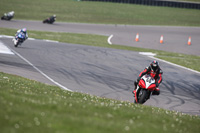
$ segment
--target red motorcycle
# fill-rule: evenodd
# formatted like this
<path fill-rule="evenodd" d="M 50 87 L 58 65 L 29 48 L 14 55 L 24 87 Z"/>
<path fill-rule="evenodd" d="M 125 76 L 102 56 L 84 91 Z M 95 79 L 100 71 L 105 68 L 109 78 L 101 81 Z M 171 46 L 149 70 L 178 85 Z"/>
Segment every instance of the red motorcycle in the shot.
<path fill-rule="evenodd" d="M 142 104 L 146 102 L 150 97 L 151 93 L 155 90 L 159 88 L 156 88 L 155 79 L 149 75 L 147 74 L 143 76 L 142 76 L 140 80 L 137 85 L 136 89 L 133 91 L 134 95 L 134 102 L 137 103 Z"/>

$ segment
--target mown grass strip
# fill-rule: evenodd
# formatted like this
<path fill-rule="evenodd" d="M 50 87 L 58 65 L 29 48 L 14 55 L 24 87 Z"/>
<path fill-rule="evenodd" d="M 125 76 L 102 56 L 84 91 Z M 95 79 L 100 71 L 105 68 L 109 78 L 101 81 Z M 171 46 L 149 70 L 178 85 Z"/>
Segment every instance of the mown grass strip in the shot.
<path fill-rule="evenodd" d="M 40 39 L 44 39 L 53 40 L 61 42 L 76 44 L 80 44 L 94 46 L 104 47 L 118 49 L 135 51 L 142 52 L 152 52 L 157 54 L 157 58 L 163 59 L 170 62 L 189 68 L 198 71 L 200 71 L 200 56 L 188 55 L 176 53 L 174 53 L 156 50 L 133 47 L 117 45 L 109 45 L 107 41 L 107 36 L 96 35 L 86 34 L 67 33 L 57 32 L 50 32 L 32 31 L 28 31 L 29 37 L 34 38 Z M 0 28 L 0 32 L 1 34 L 10 35 L 12 36 L 16 33 L 17 29 Z"/>
<path fill-rule="evenodd" d="M 200 26 L 200 10 L 194 9 L 175 8 L 165 7 L 150 6 L 130 4 L 117 3 L 103 2 L 94 2 L 71 0 L 1 0 L 0 9 L 0 14 L 10 11 L 15 10 L 15 15 L 14 19 L 37 20 L 41 21 L 54 14 L 58 15 L 57 16 L 57 21 L 67 22 L 90 23 L 117 24 L 140 25 L 157 25 L 180 26 Z"/>
<path fill-rule="evenodd" d="M 153 133 L 158 132 L 177 133 L 181 132 L 194 133 L 200 130 L 199 124 L 200 120 L 199 116 L 192 116 L 180 113 L 174 111 L 170 111 L 158 108 L 135 104 L 127 102 L 108 99 L 98 97 L 75 92 L 69 92 L 54 86 L 51 86 L 27 79 L 21 77 L 0 72 L 0 125 L 1 133 L 16 132 L 26 132 L 30 133 L 41 132 L 56 133 L 54 132 L 64 133 L 68 132 L 73 133 L 81 132 L 94 133 L 115 133 L 130 132 L 145 133 L 143 132 Z"/>

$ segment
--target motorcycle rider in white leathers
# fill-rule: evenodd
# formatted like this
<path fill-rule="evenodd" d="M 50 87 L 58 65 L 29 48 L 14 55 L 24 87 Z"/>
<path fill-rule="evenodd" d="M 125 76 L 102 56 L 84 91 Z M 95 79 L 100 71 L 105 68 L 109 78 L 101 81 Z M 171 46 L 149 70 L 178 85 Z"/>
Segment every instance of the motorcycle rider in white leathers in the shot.
<path fill-rule="evenodd" d="M 4 13 L 4 16 L 9 16 L 7 17 L 14 16 L 15 11 L 14 13 L 14 11 L 10 11 L 12 12 Z"/>

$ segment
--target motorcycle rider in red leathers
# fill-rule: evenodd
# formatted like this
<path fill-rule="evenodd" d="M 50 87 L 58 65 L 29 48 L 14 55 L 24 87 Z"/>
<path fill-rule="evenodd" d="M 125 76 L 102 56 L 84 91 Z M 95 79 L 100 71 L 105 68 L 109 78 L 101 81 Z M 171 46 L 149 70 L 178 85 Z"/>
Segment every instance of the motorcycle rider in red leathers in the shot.
<path fill-rule="evenodd" d="M 135 88 L 133 92 L 134 94 L 136 91 L 137 84 L 139 83 L 139 82 L 142 76 L 146 74 L 150 74 L 155 80 L 156 88 L 152 93 L 152 95 L 159 95 L 160 93 L 160 91 L 158 87 L 159 85 L 162 81 L 162 75 L 163 73 L 159 66 L 159 63 L 158 62 L 154 60 L 150 65 L 150 66 L 144 69 L 144 71 L 142 71 L 139 75 L 138 79 L 136 80 L 134 84 L 135 84 Z"/>

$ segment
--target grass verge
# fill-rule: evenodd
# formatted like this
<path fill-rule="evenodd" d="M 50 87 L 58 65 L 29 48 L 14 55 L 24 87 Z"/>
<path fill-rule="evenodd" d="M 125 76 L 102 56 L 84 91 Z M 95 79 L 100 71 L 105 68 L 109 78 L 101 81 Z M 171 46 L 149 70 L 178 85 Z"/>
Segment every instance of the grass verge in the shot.
<path fill-rule="evenodd" d="M 70 33 L 54 32 L 49 32 L 33 31 L 29 31 L 29 37 L 40 39 L 44 39 L 53 40 L 61 42 L 77 44 L 81 44 L 86 45 L 103 47 L 112 48 L 118 49 L 135 51 L 144 52 L 152 52 L 157 54 L 157 58 L 163 59 L 170 62 L 193 69 L 193 70 L 200 71 L 200 56 L 188 55 L 176 53 L 174 53 L 162 51 L 150 49 L 139 48 L 126 46 L 116 45 L 109 45 L 107 42 L 107 38 L 108 37 L 99 35 L 83 34 Z M 0 28 L 0 33 L 5 35 L 9 35 L 13 36 L 15 32 L 16 34 L 17 29 Z"/>
<path fill-rule="evenodd" d="M 54 132 L 64 133 L 68 132 L 72 133 L 77 132 L 98 133 L 116 132 L 114 133 L 130 132 L 145 133 L 143 132 L 154 133 L 158 133 L 162 132 L 171 133 L 178 133 L 183 132 L 192 133 L 199 132 L 200 128 L 199 126 L 200 120 L 199 116 L 192 116 L 172 111 L 170 111 L 158 108 L 141 105 L 109 99 L 102 98 L 75 92 L 69 92 L 54 86 L 47 85 L 34 81 L 17 76 L 3 73 L 0 72 L 0 107 L 1 105 L 0 114 L 0 123 L 1 133 L 16 132 L 28 132 L 30 133 L 41 132 L 56 133 Z"/>
<path fill-rule="evenodd" d="M 90 23 L 118 24 L 139 25 L 157 25 L 180 26 L 200 26 L 200 10 L 196 9 L 173 8 L 167 7 L 150 6 L 130 4 L 115 3 L 105 2 L 94 2 L 71 0 L 1 0 L 0 9 L 0 14 L 10 11 L 15 10 L 15 19 L 35 20 L 39 20 L 41 21 L 54 14 L 58 15 L 57 16 L 57 21 L 67 22 Z"/>

